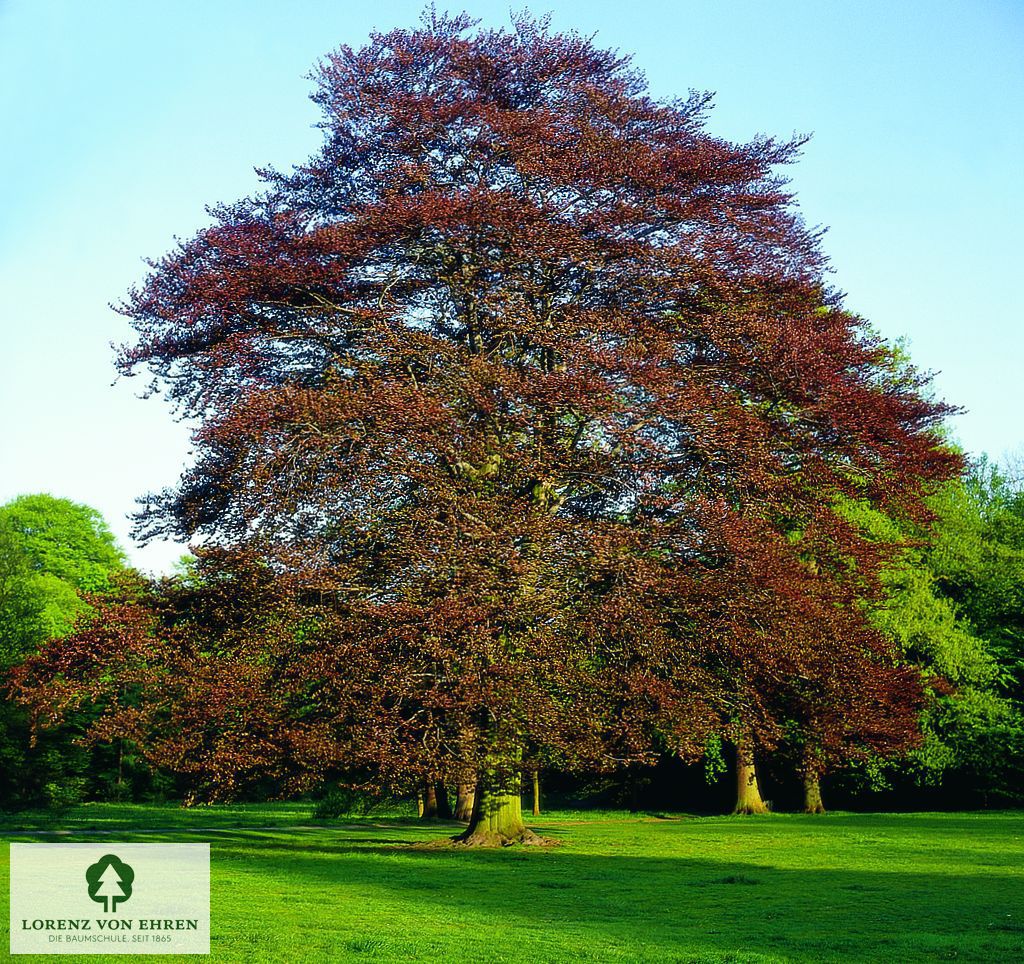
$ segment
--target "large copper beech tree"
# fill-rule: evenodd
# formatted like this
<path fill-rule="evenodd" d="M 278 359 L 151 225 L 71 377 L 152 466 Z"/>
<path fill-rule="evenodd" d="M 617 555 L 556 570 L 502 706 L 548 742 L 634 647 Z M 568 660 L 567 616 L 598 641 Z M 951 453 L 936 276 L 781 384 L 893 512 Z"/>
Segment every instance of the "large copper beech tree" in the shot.
<path fill-rule="evenodd" d="M 468 842 L 504 842 L 528 837 L 519 809 L 519 774 L 535 765 L 609 767 L 664 751 L 695 757 L 711 732 L 736 741 L 743 764 L 779 739 L 783 713 L 813 723 L 818 759 L 912 741 L 921 685 L 862 620 L 857 602 L 877 590 L 878 552 L 833 511 L 837 496 L 870 500 L 897 516 L 921 516 L 921 494 L 957 467 L 933 434 L 946 409 L 927 400 L 919 377 L 887 367 L 890 354 L 826 285 L 818 237 L 802 224 L 777 168 L 794 159 L 801 141 L 730 143 L 705 132 L 708 95 L 659 103 L 624 58 L 522 16 L 509 31 L 477 31 L 471 19 L 428 14 L 421 28 L 374 35 L 363 49 L 340 48 L 319 67 L 314 101 L 323 109 L 323 149 L 291 173 L 266 171 L 261 195 L 213 209 L 214 223 L 160 261 L 123 306 L 138 336 L 118 357 L 122 374 L 148 369 L 181 413 L 197 420 L 195 461 L 176 487 L 146 505 L 141 531 L 197 539 L 215 550 L 208 575 L 223 621 L 154 617 L 160 631 L 129 608 L 48 657 L 61 679 L 107 679 L 85 655 L 89 645 L 134 674 L 136 705 L 119 707 L 113 690 L 106 726 L 142 734 L 180 766 L 203 766 L 213 791 L 262 766 L 303 782 L 343 769 L 377 782 L 444 780 L 478 784 Z M 25 686 L 45 687 L 46 665 L 26 668 Z"/>

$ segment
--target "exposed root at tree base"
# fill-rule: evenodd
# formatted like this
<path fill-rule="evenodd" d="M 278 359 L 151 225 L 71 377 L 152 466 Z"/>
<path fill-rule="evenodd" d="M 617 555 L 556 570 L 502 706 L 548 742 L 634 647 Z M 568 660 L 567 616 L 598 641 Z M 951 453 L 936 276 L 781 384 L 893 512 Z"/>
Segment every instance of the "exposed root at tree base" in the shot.
<path fill-rule="evenodd" d="M 479 829 L 459 835 L 452 840 L 453 844 L 457 846 L 474 847 L 504 847 L 519 844 L 526 846 L 557 846 L 557 841 L 539 835 L 526 827 L 523 831 L 512 836 L 500 834 L 492 831 Z"/>
<path fill-rule="evenodd" d="M 559 841 L 539 835 L 528 829 L 524 829 L 522 833 L 511 836 L 499 834 L 492 831 L 478 829 L 471 834 L 467 832 L 454 837 L 413 844 L 413 849 L 498 848 L 518 845 L 542 847 L 555 847 L 560 845 Z"/>

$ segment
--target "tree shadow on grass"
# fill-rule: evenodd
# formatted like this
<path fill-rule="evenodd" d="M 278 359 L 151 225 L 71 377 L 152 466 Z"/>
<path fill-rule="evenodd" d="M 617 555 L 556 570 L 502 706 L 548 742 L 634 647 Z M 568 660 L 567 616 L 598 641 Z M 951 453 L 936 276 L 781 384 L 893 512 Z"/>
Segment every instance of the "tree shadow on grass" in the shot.
<path fill-rule="evenodd" d="M 539 819 L 537 829 L 568 844 L 551 852 L 513 848 L 497 851 L 416 850 L 409 843 L 451 834 L 462 826 L 389 817 L 312 829 L 216 829 L 209 834 L 214 856 L 214 898 L 237 913 L 264 907 L 252 936 L 272 947 L 279 914 L 308 914 L 292 922 L 300 933 L 319 934 L 345 957 L 364 946 L 391 959 L 421 955 L 430 941 L 448 958 L 467 960 L 569 959 L 676 960 L 914 961 L 949 959 L 984 961 L 1024 960 L 1024 882 L 1019 855 L 998 844 L 1024 834 L 1021 814 L 893 817 L 844 814 L 817 818 L 722 819 L 670 826 L 651 822 L 638 834 L 640 821 L 608 821 L 590 831 L 575 822 Z M 180 829 L 136 836 L 140 841 L 183 840 Z M 825 866 L 829 860 L 860 861 L 867 866 Z M 960 848 L 969 836 L 981 847 Z M 376 933 L 365 919 L 381 920 Z M 641 846 L 648 854 L 623 852 Z"/>
<path fill-rule="evenodd" d="M 396 932 L 436 919 L 463 928 L 485 928 L 499 922 L 516 925 L 516 955 L 528 956 L 535 941 L 539 960 L 550 954 L 545 935 L 556 931 L 569 946 L 603 949 L 636 959 L 752 959 L 904 961 L 945 959 L 996 961 L 1024 959 L 1024 877 L 982 866 L 930 873 L 894 865 L 891 870 L 778 868 L 767 862 L 698 856 L 583 855 L 568 848 L 540 853 L 521 849 L 457 852 L 388 845 L 388 838 L 359 837 L 320 843 L 296 834 L 259 840 L 240 833 L 238 853 L 223 853 L 234 867 L 246 866 L 254 876 L 284 880 L 320 895 L 364 893 L 367 900 L 386 898 Z M 700 846 L 700 838 L 689 838 L 685 845 Z"/>

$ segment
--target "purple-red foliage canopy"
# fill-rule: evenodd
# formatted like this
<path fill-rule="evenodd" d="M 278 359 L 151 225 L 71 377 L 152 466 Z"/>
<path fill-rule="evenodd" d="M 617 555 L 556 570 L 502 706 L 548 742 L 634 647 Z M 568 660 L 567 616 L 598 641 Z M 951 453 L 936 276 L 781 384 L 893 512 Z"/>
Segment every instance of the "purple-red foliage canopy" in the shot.
<path fill-rule="evenodd" d="M 663 748 L 694 756 L 708 734 L 728 722 L 769 746 L 780 735 L 780 707 L 802 706 L 837 754 L 910 740 L 920 687 L 864 621 L 856 600 L 876 591 L 880 552 L 834 512 L 838 497 L 867 498 L 895 515 L 922 517 L 922 493 L 957 468 L 933 431 L 946 411 L 826 285 L 818 236 L 803 225 L 779 169 L 796 158 L 801 140 L 730 143 L 706 131 L 709 95 L 657 102 L 626 58 L 522 16 L 510 31 L 476 31 L 469 18 L 428 15 L 421 28 L 374 35 L 363 49 L 340 48 L 319 66 L 314 100 L 323 108 L 323 149 L 289 174 L 267 170 L 261 195 L 213 209 L 214 223 L 158 262 L 124 305 L 137 336 L 117 357 L 122 374 L 148 369 L 182 414 L 198 419 L 195 463 L 141 514 L 142 533 L 184 536 L 217 548 L 208 575 L 263 566 L 278 579 L 279 632 L 227 630 L 188 662 L 194 680 L 261 678 L 246 702 L 255 715 L 274 706 L 274 727 L 291 741 L 266 755 L 309 775 L 345 766 L 443 776 L 540 753 L 564 765 L 609 765 Z"/>

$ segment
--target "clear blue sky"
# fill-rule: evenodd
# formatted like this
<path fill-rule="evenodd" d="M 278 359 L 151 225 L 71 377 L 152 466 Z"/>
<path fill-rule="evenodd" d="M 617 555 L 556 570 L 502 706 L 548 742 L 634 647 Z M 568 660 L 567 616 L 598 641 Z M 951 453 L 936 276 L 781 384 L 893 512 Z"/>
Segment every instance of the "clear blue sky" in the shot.
<path fill-rule="evenodd" d="M 143 256 L 157 256 L 205 222 L 203 204 L 235 198 L 255 188 L 254 165 L 287 166 L 305 159 L 319 140 L 306 75 L 318 58 L 341 43 L 359 46 L 371 29 L 414 25 L 423 6 L 417 2 L 344 3 L 340 0 L 139 2 L 135 0 L 0 0 L 0 418 L 0 502 L 27 491 L 48 491 L 99 507 L 138 565 L 162 570 L 183 550 L 174 546 L 133 547 L 126 519 L 138 495 L 173 483 L 188 453 L 187 434 L 159 398 L 138 401 L 139 379 L 114 386 L 109 344 L 127 338 L 126 323 L 106 306 L 144 275 Z M 914 361 L 937 374 L 938 393 L 970 411 L 954 421 L 954 432 L 968 451 L 1000 457 L 1021 448 L 1024 405 L 1024 264 L 1024 2 L 1020 0 L 817 0 L 572 2 L 541 0 L 532 11 L 553 13 L 553 26 L 597 34 L 599 44 L 632 53 L 657 96 L 673 96 L 694 88 L 718 92 L 710 129 L 729 138 L 811 131 L 814 137 L 791 176 L 808 222 L 829 226 L 825 244 L 849 307 L 867 316 L 889 337 L 908 336 Z M 467 1 L 446 9 L 466 9 L 489 25 L 508 23 L 508 5 Z"/>

